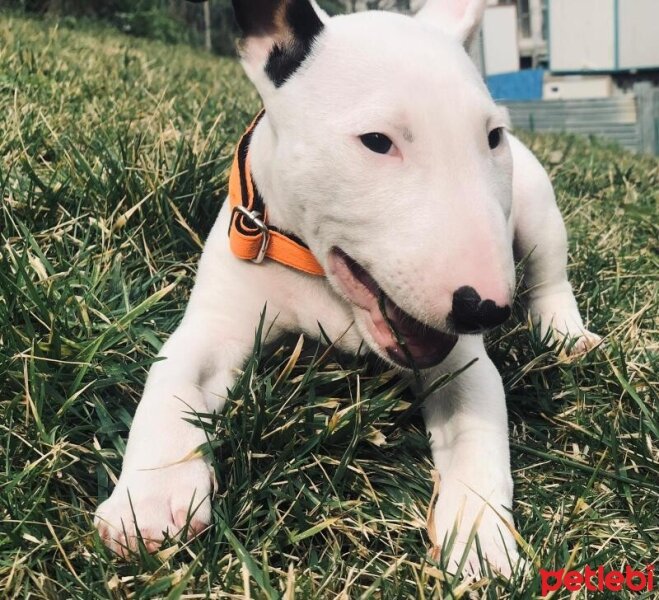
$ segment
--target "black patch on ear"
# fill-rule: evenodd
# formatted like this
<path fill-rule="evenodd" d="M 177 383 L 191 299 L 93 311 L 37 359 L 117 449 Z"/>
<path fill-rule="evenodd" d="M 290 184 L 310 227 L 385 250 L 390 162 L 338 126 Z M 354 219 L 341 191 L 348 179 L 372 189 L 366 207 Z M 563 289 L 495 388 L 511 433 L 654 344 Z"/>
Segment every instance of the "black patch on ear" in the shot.
<path fill-rule="evenodd" d="M 324 25 L 308 0 L 232 0 L 237 22 L 245 37 L 256 36 L 275 36 L 287 41 L 276 42 L 271 51 L 264 70 L 277 88 L 283 85 L 300 66 L 308 55 L 315 39 L 323 30 Z"/>

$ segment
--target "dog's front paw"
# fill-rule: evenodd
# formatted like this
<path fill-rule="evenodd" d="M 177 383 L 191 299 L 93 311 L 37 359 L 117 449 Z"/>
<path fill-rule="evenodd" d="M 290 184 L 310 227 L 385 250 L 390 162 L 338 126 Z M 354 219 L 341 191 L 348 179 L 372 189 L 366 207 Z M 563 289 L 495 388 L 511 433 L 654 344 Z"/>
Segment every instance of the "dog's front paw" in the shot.
<path fill-rule="evenodd" d="M 520 558 L 516 549 L 512 549 L 500 542 L 495 544 L 494 538 L 487 538 L 478 533 L 478 542 L 480 549 L 480 556 L 475 539 L 472 543 L 454 541 L 445 551 L 441 546 L 438 550 L 439 561 L 445 566 L 447 572 L 457 574 L 465 578 L 474 579 L 488 575 L 488 571 L 493 574 L 497 574 L 505 578 L 510 579 L 520 563 Z"/>
<path fill-rule="evenodd" d="M 434 530 L 432 534 L 434 546 L 432 556 L 441 563 L 447 572 L 470 577 L 485 575 L 484 568 L 486 564 L 489 568 L 505 577 L 510 578 L 519 560 L 516 542 L 512 532 L 513 528 L 512 519 L 507 509 L 492 500 L 486 502 L 478 496 L 470 492 L 463 493 L 458 489 L 445 488 L 438 497 L 434 515 Z"/>
<path fill-rule="evenodd" d="M 555 335 L 560 336 L 566 341 L 562 349 L 567 356 L 577 356 L 585 353 L 600 345 L 602 342 L 602 338 L 598 335 L 585 329 L 584 329 L 577 333 L 571 332 L 563 335 L 560 331 L 555 333 Z"/>
<path fill-rule="evenodd" d="M 210 500 L 213 488 L 214 475 L 206 462 L 201 459 L 196 459 L 156 469 L 135 470 L 123 473 L 117 486 L 110 497 L 97 508 L 94 523 L 104 543 L 116 553 L 125 558 L 137 550 L 140 538 L 149 552 L 157 551 L 166 537 L 193 537 L 206 529 L 210 522 L 211 512 Z"/>
<path fill-rule="evenodd" d="M 538 327 L 543 340 L 547 340 L 560 345 L 561 352 L 569 356 L 574 356 L 582 354 L 598 346 L 603 341 L 600 336 L 587 330 L 584 325 L 578 310 L 571 297 L 569 302 L 562 303 L 551 299 L 544 301 L 536 301 L 531 308 L 531 316 L 533 324 Z"/>
<path fill-rule="evenodd" d="M 552 314 L 551 316 L 545 317 L 540 322 L 540 329 L 543 339 L 547 339 L 559 345 L 561 355 L 573 357 L 584 354 L 593 349 L 602 343 L 602 338 L 598 335 L 588 330 L 584 327 L 578 314 L 576 320 L 571 314 L 567 318 L 557 314 Z M 546 327 L 541 324 L 545 322 L 549 324 Z"/>

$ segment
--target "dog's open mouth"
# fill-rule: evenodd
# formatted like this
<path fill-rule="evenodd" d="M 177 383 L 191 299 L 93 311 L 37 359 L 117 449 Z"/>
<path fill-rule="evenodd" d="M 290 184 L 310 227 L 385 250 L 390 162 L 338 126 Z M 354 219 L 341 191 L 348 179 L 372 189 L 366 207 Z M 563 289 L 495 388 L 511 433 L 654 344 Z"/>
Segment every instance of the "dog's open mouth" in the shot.
<path fill-rule="evenodd" d="M 420 322 L 404 311 L 388 297 L 369 273 L 358 263 L 339 248 L 333 248 L 330 254 L 330 268 L 348 299 L 363 312 L 367 328 L 377 346 L 394 362 L 404 367 L 415 369 L 424 369 L 438 364 L 446 358 L 458 340 L 457 336 L 434 329 Z"/>

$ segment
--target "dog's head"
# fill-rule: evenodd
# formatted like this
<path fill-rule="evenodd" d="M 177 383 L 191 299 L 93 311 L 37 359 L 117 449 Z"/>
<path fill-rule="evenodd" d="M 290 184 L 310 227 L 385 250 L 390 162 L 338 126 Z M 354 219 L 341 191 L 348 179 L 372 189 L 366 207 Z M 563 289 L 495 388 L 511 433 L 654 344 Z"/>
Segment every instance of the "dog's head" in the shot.
<path fill-rule="evenodd" d="M 253 171 L 274 224 L 287 228 L 305 240 L 326 271 L 333 288 L 352 304 L 357 324 L 372 349 L 402 365 L 429 366 L 442 360 L 454 345 L 457 334 L 480 331 L 499 324 L 509 315 L 514 276 L 509 219 L 512 196 L 512 163 L 501 110 L 496 107 L 464 48 L 480 24 L 485 0 L 430 0 L 415 18 L 375 11 L 329 18 L 311 0 L 234 0 L 236 15 L 244 34 L 239 47 L 244 68 L 262 96 L 267 115 L 254 135 Z"/>

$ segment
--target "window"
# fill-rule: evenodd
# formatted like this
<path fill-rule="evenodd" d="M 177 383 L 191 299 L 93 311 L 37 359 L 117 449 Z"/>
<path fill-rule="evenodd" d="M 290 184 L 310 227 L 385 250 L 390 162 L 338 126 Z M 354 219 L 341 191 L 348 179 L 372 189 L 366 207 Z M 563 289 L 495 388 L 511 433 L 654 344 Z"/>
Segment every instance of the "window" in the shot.
<path fill-rule="evenodd" d="M 528 38 L 532 37 L 531 28 L 531 18 L 529 4 L 529 0 L 517 0 L 518 20 L 521 38 Z"/>

